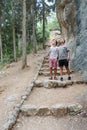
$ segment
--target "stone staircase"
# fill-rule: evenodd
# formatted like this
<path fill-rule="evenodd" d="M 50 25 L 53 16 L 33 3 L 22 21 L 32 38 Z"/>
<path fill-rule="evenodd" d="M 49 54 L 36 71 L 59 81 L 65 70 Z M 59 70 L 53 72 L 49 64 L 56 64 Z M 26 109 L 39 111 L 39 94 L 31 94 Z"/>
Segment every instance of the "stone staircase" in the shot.
<path fill-rule="evenodd" d="M 72 80 L 70 81 L 67 80 L 66 70 L 64 68 L 64 81 L 60 81 L 59 78 L 60 74 L 59 73 L 59 67 L 57 71 L 58 80 L 49 80 L 49 71 L 48 56 L 46 56 L 43 61 L 43 63 L 39 71 L 39 74 L 36 81 L 34 83 L 33 88 L 30 95 L 23 104 L 21 108 L 20 109 L 20 114 L 16 124 L 12 130 L 82 130 L 82 128 L 85 130 L 87 130 L 87 120 L 82 118 L 81 114 L 82 114 L 84 110 L 84 106 L 82 100 L 81 100 L 83 96 L 87 90 L 87 83 L 81 80 L 81 76 L 80 75 L 76 75 L 72 70 L 71 72 Z"/>

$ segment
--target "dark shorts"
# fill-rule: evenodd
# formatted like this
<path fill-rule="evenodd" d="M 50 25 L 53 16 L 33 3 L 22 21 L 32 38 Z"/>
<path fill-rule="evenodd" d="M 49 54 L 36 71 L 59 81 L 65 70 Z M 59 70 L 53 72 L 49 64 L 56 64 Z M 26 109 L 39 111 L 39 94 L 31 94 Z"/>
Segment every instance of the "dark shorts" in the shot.
<path fill-rule="evenodd" d="M 68 63 L 67 59 L 63 59 L 65 60 L 59 60 L 59 67 L 64 67 L 62 66 L 68 67 Z"/>

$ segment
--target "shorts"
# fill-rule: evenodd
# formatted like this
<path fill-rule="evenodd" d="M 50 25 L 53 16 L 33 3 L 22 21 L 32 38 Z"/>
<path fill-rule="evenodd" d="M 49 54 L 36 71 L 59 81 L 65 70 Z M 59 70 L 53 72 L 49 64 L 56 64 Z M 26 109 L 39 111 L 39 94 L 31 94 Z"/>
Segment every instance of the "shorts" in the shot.
<path fill-rule="evenodd" d="M 68 67 L 68 63 L 69 64 L 67 59 L 63 59 L 65 60 L 59 60 L 59 67 L 64 67 L 62 66 Z"/>
<path fill-rule="evenodd" d="M 57 68 L 57 59 L 49 59 L 49 67 L 51 68 L 55 67 L 53 68 Z"/>

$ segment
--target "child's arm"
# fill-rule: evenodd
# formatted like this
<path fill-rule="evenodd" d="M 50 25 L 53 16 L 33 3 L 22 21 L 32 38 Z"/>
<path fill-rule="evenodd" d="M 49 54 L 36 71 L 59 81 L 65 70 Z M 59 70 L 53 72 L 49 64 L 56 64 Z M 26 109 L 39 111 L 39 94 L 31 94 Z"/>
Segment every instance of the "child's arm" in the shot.
<path fill-rule="evenodd" d="M 70 50 L 68 46 L 66 46 L 68 55 L 67 60 L 70 61 Z"/>
<path fill-rule="evenodd" d="M 50 47 L 48 54 L 48 56 L 50 56 L 51 50 L 51 49 Z"/>
<path fill-rule="evenodd" d="M 70 50 L 68 50 L 68 57 L 67 58 L 69 62 L 70 60 Z"/>
<path fill-rule="evenodd" d="M 57 46 L 57 61 L 58 59 L 59 55 L 59 51 Z"/>

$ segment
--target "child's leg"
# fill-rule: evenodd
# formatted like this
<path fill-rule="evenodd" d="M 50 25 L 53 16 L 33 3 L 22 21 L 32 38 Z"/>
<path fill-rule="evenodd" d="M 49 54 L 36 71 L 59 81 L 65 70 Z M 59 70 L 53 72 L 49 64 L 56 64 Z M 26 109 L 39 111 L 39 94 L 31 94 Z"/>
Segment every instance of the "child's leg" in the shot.
<path fill-rule="evenodd" d="M 60 78 L 61 76 L 60 80 L 63 81 L 63 64 L 64 66 L 63 60 L 59 60 L 60 73 Z"/>
<path fill-rule="evenodd" d="M 70 71 L 69 67 L 66 67 L 67 72 L 68 76 L 68 80 L 71 80 Z"/>
<path fill-rule="evenodd" d="M 53 60 L 51 59 L 49 59 L 49 63 L 50 71 L 50 79 L 52 79 L 52 72 L 53 64 Z"/>
<path fill-rule="evenodd" d="M 63 64 L 64 66 L 63 60 L 59 60 L 59 64 L 60 70 L 60 75 L 62 78 L 63 74 Z"/>
<path fill-rule="evenodd" d="M 68 66 L 65 66 L 65 67 L 67 71 L 68 76 L 70 76 L 70 70 Z"/>
<path fill-rule="evenodd" d="M 60 80 L 63 81 L 63 66 L 61 66 L 60 69 L 60 77 L 61 75 Z"/>
<path fill-rule="evenodd" d="M 64 62 L 64 63 L 68 76 L 70 76 L 69 62 L 68 63 L 67 58 Z"/>
<path fill-rule="evenodd" d="M 57 59 L 54 59 L 53 63 L 55 64 L 53 64 L 54 68 L 54 79 L 58 79 L 56 78 L 57 72 Z"/>
<path fill-rule="evenodd" d="M 60 75 L 62 78 L 63 74 L 63 66 L 61 66 L 60 69 Z"/>
<path fill-rule="evenodd" d="M 52 77 L 52 67 L 50 67 L 50 77 Z"/>
<path fill-rule="evenodd" d="M 57 68 L 54 68 L 54 77 L 56 77 L 57 73 Z"/>

